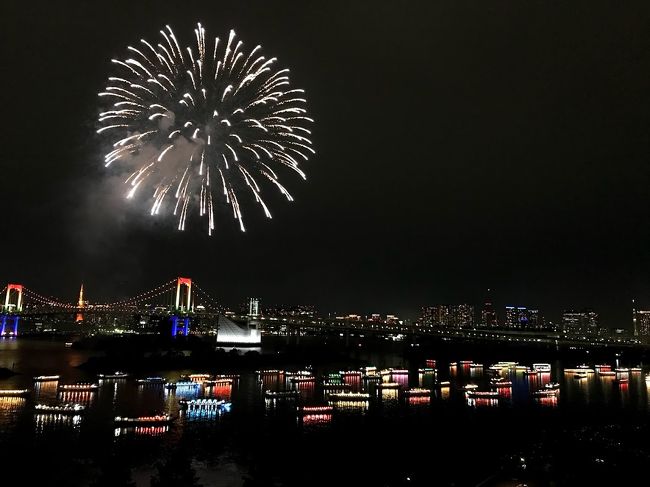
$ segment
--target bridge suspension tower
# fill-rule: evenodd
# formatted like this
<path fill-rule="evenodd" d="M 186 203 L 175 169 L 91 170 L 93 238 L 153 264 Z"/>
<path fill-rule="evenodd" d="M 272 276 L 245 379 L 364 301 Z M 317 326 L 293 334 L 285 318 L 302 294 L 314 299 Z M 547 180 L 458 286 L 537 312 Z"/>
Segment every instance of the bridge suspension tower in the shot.
<path fill-rule="evenodd" d="M 18 326 L 20 315 L 22 311 L 23 301 L 23 286 L 19 284 L 11 284 L 11 283 L 6 286 L 6 293 L 4 303 L 0 310 L 0 336 L 18 336 Z"/>

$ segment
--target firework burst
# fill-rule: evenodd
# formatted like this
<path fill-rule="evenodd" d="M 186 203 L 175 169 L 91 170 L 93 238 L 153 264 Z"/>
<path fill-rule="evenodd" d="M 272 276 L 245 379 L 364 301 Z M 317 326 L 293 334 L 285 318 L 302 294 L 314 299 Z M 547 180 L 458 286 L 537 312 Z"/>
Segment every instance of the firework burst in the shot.
<path fill-rule="evenodd" d="M 276 58 L 263 57 L 260 45 L 247 52 L 232 30 L 226 40 L 207 42 L 204 28 L 199 23 L 195 29 L 196 47 L 181 48 L 170 26 L 160 31 L 161 41 L 156 44 L 142 39 L 137 47 L 128 46 L 129 58 L 111 60 L 119 72 L 108 79 L 108 86 L 98 95 L 107 102 L 99 117 L 100 127 L 97 132 L 111 137 L 112 148 L 105 156 L 105 166 L 121 162 L 132 171 L 127 179 L 127 198 L 133 198 L 139 190 L 151 194 L 151 216 L 169 208 L 178 218 L 178 230 L 184 230 L 189 207 L 196 206 L 200 215 L 206 217 L 209 235 L 215 228 L 215 206 L 220 197 L 229 206 L 242 231 L 245 230 L 240 200 L 242 191 L 248 192 L 261 207 L 267 218 L 272 216 L 262 197 L 263 182 L 277 188 L 290 202 L 294 199 L 279 180 L 279 168 L 285 167 L 306 178 L 298 164 L 314 154 L 309 127 L 313 120 L 308 117 L 304 90 L 290 88 L 289 70 L 276 68 Z"/>

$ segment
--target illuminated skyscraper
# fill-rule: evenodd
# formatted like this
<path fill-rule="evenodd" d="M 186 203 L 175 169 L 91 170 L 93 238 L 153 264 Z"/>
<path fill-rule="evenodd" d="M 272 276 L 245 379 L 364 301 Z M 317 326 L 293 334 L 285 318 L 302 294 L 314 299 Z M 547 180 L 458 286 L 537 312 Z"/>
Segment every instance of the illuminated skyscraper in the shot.
<path fill-rule="evenodd" d="M 637 336 L 639 337 L 642 342 L 647 344 L 650 343 L 650 311 L 646 310 L 635 310 L 635 320 Z"/>
<path fill-rule="evenodd" d="M 496 328 L 498 325 L 497 313 L 492 304 L 491 300 L 486 300 L 482 307 L 481 312 L 481 326 L 492 328 Z"/>
<path fill-rule="evenodd" d="M 574 335 L 595 336 L 600 334 L 601 330 L 599 326 L 599 318 L 597 313 L 591 309 L 586 309 L 581 311 L 569 310 L 565 310 L 563 314 L 562 325 L 564 333 Z"/>
<path fill-rule="evenodd" d="M 457 305 L 440 305 L 423 307 L 420 321 L 423 326 L 437 328 L 460 328 L 473 326 L 474 322 L 474 306 L 467 304 L 459 304 Z"/>
<path fill-rule="evenodd" d="M 85 307 L 87 303 L 84 299 L 84 287 L 83 283 L 82 283 L 80 288 L 77 307 L 77 311 L 78 311 L 76 315 L 75 322 L 83 322 L 84 320 L 84 316 L 82 311 Z"/>

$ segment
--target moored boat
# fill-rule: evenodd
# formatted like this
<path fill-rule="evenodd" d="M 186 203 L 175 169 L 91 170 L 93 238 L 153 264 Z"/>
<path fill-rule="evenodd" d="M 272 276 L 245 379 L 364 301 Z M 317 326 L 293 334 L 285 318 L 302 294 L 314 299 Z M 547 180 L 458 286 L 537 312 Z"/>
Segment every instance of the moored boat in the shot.
<path fill-rule="evenodd" d="M 222 378 L 218 379 L 206 380 L 202 383 L 207 386 L 216 386 L 221 385 L 225 386 L 234 384 L 233 383 L 233 379 L 227 378 Z"/>
<path fill-rule="evenodd" d="M 164 387 L 168 389 L 189 388 L 198 388 L 202 385 L 200 383 L 192 381 L 178 381 L 176 382 L 166 383 Z"/>
<path fill-rule="evenodd" d="M 267 390 L 265 393 L 265 399 L 297 399 L 300 392 L 296 390 L 280 391 L 274 391 Z"/>
<path fill-rule="evenodd" d="M 402 391 L 402 395 L 405 397 L 427 397 L 431 395 L 431 391 L 430 389 L 418 388 L 413 388 Z"/>
<path fill-rule="evenodd" d="M 67 414 L 77 415 L 82 414 L 86 408 L 84 405 L 73 403 L 65 403 L 63 404 L 55 405 L 41 404 L 37 404 L 34 406 L 36 414 L 43 414 L 47 413 L 56 414 L 60 414 L 69 415 Z"/>
<path fill-rule="evenodd" d="M 29 390 L 27 389 L 0 389 L 0 397 L 24 397 L 28 395 L 29 395 Z"/>
<path fill-rule="evenodd" d="M 497 399 L 500 397 L 498 392 L 492 391 L 468 391 L 466 394 L 467 398 L 474 399 Z"/>
<path fill-rule="evenodd" d="M 115 372 L 110 374 L 99 374 L 97 375 L 98 379 L 102 380 L 103 379 L 120 379 L 127 378 L 128 374 L 124 372 L 118 371 Z"/>
<path fill-rule="evenodd" d="M 32 379 L 36 382 L 52 382 L 57 381 L 61 378 L 60 377 L 59 375 L 43 375 L 39 376 L 36 376 Z"/>
<path fill-rule="evenodd" d="M 131 425 L 135 426 L 142 425 L 168 424 L 173 421 L 172 416 L 165 414 L 161 414 L 157 415 L 145 416 L 132 417 L 128 417 L 116 416 L 113 421 L 117 424 L 128 426 Z"/>
<path fill-rule="evenodd" d="M 559 393 L 559 389 L 546 389 L 542 390 L 534 391 L 533 396 L 536 397 L 554 397 Z"/>
<path fill-rule="evenodd" d="M 155 377 L 149 377 L 141 379 L 137 379 L 137 381 L 136 381 L 139 385 L 144 384 L 163 384 L 167 383 L 167 382 L 166 378 L 157 376 Z"/>
<path fill-rule="evenodd" d="M 547 363 L 533 363 L 532 368 L 535 370 L 542 372 L 550 372 L 551 370 L 551 364 Z"/>

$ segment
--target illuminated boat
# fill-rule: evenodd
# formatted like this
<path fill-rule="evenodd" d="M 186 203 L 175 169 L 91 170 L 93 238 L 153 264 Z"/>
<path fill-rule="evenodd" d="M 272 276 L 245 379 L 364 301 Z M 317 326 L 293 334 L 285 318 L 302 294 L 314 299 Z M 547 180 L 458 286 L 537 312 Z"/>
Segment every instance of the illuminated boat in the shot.
<path fill-rule="evenodd" d="M 193 388 L 198 388 L 202 385 L 200 383 L 191 381 L 178 381 L 176 382 L 168 383 L 164 384 L 166 389 Z"/>
<path fill-rule="evenodd" d="M 183 399 L 179 400 L 181 407 L 188 410 L 212 410 L 229 411 L 231 407 L 231 403 L 224 400 L 219 400 L 212 398 L 200 398 L 198 399 L 187 400 Z"/>
<path fill-rule="evenodd" d="M 72 392 L 83 391 L 95 391 L 99 388 L 98 384 L 92 383 L 77 383 L 75 384 L 60 384 L 57 388 L 61 391 L 68 391 Z"/>
<path fill-rule="evenodd" d="M 544 388 L 548 390 L 559 390 L 560 388 L 560 384 L 556 382 L 551 382 L 553 383 L 548 383 L 544 385 Z"/>
<path fill-rule="evenodd" d="M 470 391 L 474 390 L 478 388 L 478 385 L 476 384 L 468 384 L 464 385 L 460 388 L 466 391 Z"/>
<path fill-rule="evenodd" d="M 428 397 L 432 394 L 430 389 L 418 388 L 412 388 L 403 391 L 402 394 L 405 397 Z"/>
<path fill-rule="evenodd" d="M 450 381 L 440 381 L 436 383 L 436 385 L 437 387 L 442 388 L 450 387 Z"/>
<path fill-rule="evenodd" d="M 104 379 L 120 379 L 127 378 L 129 374 L 119 371 L 117 371 L 111 374 L 98 374 L 97 378 L 101 380 Z"/>
<path fill-rule="evenodd" d="M 364 367 L 361 367 L 360 371 L 367 375 L 373 375 L 377 373 L 377 367 L 375 366 L 368 366 Z"/>
<path fill-rule="evenodd" d="M 457 367 L 458 363 L 456 362 L 450 362 L 449 367 Z"/>
<path fill-rule="evenodd" d="M 632 367 L 628 370 L 633 373 L 638 373 L 642 372 L 642 368 L 640 367 Z"/>
<path fill-rule="evenodd" d="M 24 397 L 28 395 L 29 395 L 29 390 L 27 389 L 0 389 L 0 397 Z"/>
<path fill-rule="evenodd" d="M 406 375 L 410 372 L 406 369 L 402 369 L 391 368 L 383 370 L 381 372 L 382 375 Z"/>
<path fill-rule="evenodd" d="M 371 383 L 380 382 L 382 381 L 382 376 L 378 375 L 364 375 L 361 379 L 365 382 Z"/>
<path fill-rule="evenodd" d="M 564 369 L 564 373 L 572 374 L 584 374 L 595 373 L 594 369 L 579 367 L 575 367 L 577 368 L 566 368 Z"/>
<path fill-rule="evenodd" d="M 330 404 L 338 402 L 367 402 L 370 398 L 370 393 L 341 392 L 343 393 L 339 393 L 329 394 L 328 401 Z"/>
<path fill-rule="evenodd" d="M 286 372 L 285 375 L 286 378 L 302 377 L 313 376 L 313 374 L 311 371 L 301 370 L 300 371 L 292 372 Z"/>
<path fill-rule="evenodd" d="M 238 374 L 219 374 L 215 376 L 215 379 L 231 379 L 234 381 L 236 381 L 240 379 L 240 375 Z"/>
<path fill-rule="evenodd" d="M 273 375 L 277 375 L 284 374 L 284 371 L 279 370 L 275 369 L 264 369 L 256 372 L 257 375 L 266 375 L 264 376 Z"/>
<path fill-rule="evenodd" d="M 458 362 L 460 363 L 458 364 L 463 365 L 470 365 L 474 362 L 471 360 L 462 360 Z"/>
<path fill-rule="evenodd" d="M 224 385 L 224 386 L 228 385 L 232 385 L 233 381 L 233 379 L 229 378 L 219 378 L 221 379 L 217 379 L 207 380 L 202 383 L 207 386 L 213 386 Z"/>
<path fill-rule="evenodd" d="M 530 369 L 526 366 L 520 365 L 516 365 L 515 367 L 514 365 L 514 370 L 517 371 L 527 371 Z"/>
<path fill-rule="evenodd" d="M 125 417 L 117 416 L 114 418 L 114 422 L 121 425 L 126 426 L 152 425 L 157 424 L 170 424 L 173 420 L 172 416 L 165 414 L 161 414 L 159 415 L 146 416 L 132 417 Z"/>
<path fill-rule="evenodd" d="M 342 376 L 338 373 L 331 373 L 324 377 L 324 383 L 329 384 L 344 384 Z"/>
<path fill-rule="evenodd" d="M 541 373 L 541 371 L 533 369 L 533 370 L 528 369 L 530 370 L 524 370 L 524 375 L 537 375 Z"/>
<path fill-rule="evenodd" d="M 418 373 L 427 374 L 435 373 L 435 368 L 430 368 L 426 367 L 428 368 L 420 368 L 418 369 Z"/>
<path fill-rule="evenodd" d="M 499 381 L 495 381 L 490 384 L 492 388 L 508 388 L 512 387 L 512 382 L 507 380 L 503 380 Z"/>
<path fill-rule="evenodd" d="M 304 416 L 305 415 L 331 415 L 333 411 L 333 407 L 329 405 L 325 406 L 303 406 L 299 408 L 299 413 Z"/>
<path fill-rule="evenodd" d="M 468 391 L 466 394 L 467 398 L 472 399 L 499 399 L 499 393 L 495 391 Z"/>
<path fill-rule="evenodd" d="M 401 387 L 399 383 L 391 382 L 382 382 L 377 384 L 377 388 L 380 389 L 398 389 Z"/>
<path fill-rule="evenodd" d="M 622 377 L 615 379 L 615 382 L 619 384 L 625 384 L 629 383 L 629 379 L 625 377 Z"/>
<path fill-rule="evenodd" d="M 195 374 L 191 374 L 186 376 L 182 376 L 183 381 L 188 381 L 200 383 L 211 379 L 213 377 L 209 374 L 205 373 L 199 373 Z"/>
<path fill-rule="evenodd" d="M 629 373 L 630 371 L 630 369 L 628 368 L 616 368 L 615 371 L 617 373 Z"/>
<path fill-rule="evenodd" d="M 295 390 L 281 391 L 274 391 L 267 390 L 265 393 L 265 399 L 283 399 L 294 400 L 298 398 L 300 391 Z"/>
<path fill-rule="evenodd" d="M 302 376 L 300 377 L 294 377 L 290 379 L 291 384 L 292 383 L 310 383 L 315 382 L 315 377 L 311 376 L 312 377 Z M 341 385 L 340 384 L 335 387 L 340 387 Z"/>
<path fill-rule="evenodd" d="M 534 397 L 555 397 L 559 393 L 559 389 L 547 389 L 543 390 L 535 391 L 533 394 Z"/>
<path fill-rule="evenodd" d="M 148 378 L 141 379 L 137 379 L 137 381 L 136 381 L 139 385 L 144 384 L 166 384 L 167 382 L 166 378 L 162 377 L 146 377 Z"/>
<path fill-rule="evenodd" d="M 601 371 L 607 370 L 611 370 L 611 365 L 607 364 L 598 364 L 594 366 L 595 369 Z"/>
<path fill-rule="evenodd" d="M 363 374 L 359 371 L 341 371 L 339 372 L 342 377 L 361 377 L 362 375 Z M 312 374 L 308 374 L 306 375 L 310 375 Z"/>
<path fill-rule="evenodd" d="M 547 363 L 533 363 L 532 368 L 540 372 L 551 372 L 551 364 Z"/>
<path fill-rule="evenodd" d="M 45 414 L 49 413 L 54 414 L 69 414 L 76 415 L 81 414 L 85 411 L 86 407 L 84 405 L 73 403 L 66 403 L 58 405 L 38 404 L 35 405 L 35 414 Z"/>
<path fill-rule="evenodd" d="M 470 366 L 470 368 L 480 368 L 482 369 L 484 367 L 483 364 L 477 363 L 471 363 Z"/>
<path fill-rule="evenodd" d="M 44 375 L 40 376 L 36 376 L 32 379 L 36 382 L 50 382 L 57 381 L 61 378 L 60 377 L 59 375 Z"/>

